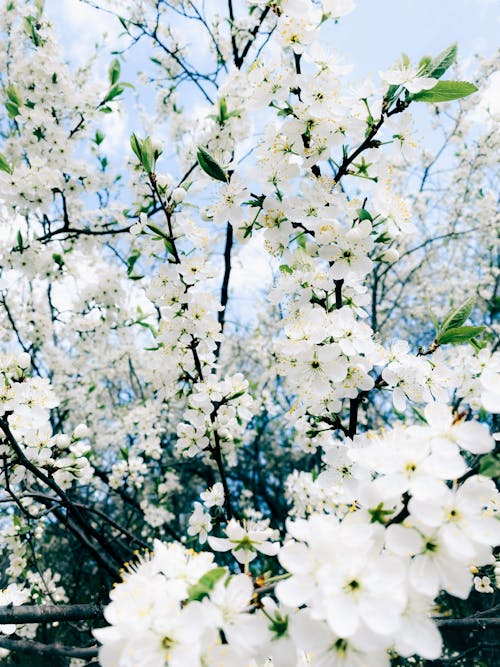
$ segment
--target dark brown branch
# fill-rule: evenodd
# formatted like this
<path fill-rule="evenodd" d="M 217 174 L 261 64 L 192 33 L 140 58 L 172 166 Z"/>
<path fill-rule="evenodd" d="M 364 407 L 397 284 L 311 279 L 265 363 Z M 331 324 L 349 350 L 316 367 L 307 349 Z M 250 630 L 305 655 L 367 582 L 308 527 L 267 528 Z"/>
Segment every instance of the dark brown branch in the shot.
<path fill-rule="evenodd" d="M 63 645 L 58 643 L 52 644 L 45 644 L 36 641 L 24 639 L 13 639 L 0 636 L 0 647 L 9 650 L 34 655 L 57 656 L 63 656 L 86 659 L 90 658 L 97 657 L 98 653 L 97 647 L 81 648 Z"/>
<path fill-rule="evenodd" d="M 491 618 L 487 617 L 473 617 L 457 619 L 435 619 L 436 623 L 440 628 L 449 627 L 476 628 L 485 629 L 488 627 L 500 627 L 500 618 L 498 617 Z"/>
<path fill-rule="evenodd" d="M 232 0 L 228 0 L 228 8 L 231 37 L 231 43 L 232 47 L 233 59 L 235 66 L 239 69 L 242 63 L 239 55 L 236 41 L 236 37 L 234 33 L 234 26 L 235 18 L 233 5 Z"/>
<path fill-rule="evenodd" d="M 230 222 L 227 223 L 226 241 L 224 253 L 224 273 L 221 288 L 221 294 L 220 301 L 222 308 L 218 314 L 218 319 L 221 329 L 221 333 L 223 333 L 225 323 L 226 309 L 228 301 L 229 291 L 229 282 L 231 271 L 231 255 L 233 243 L 233 228 Z M 215 355 L 217 359 L 220 353 L 221 341 L 217 341 Z"/>
<path fill-rule="evenodd" d="M 42 605 L 0 606 L 0 624 L 14 624 L 37 623 L 60 621 L 75 621 L 97 619 L 103 619 L 103 610 L 100 604 L 89 603 L 87 604 L 57 605 Z"/>
<path fill-rule="evenodd" d="M 74 518 L 76 525 L 72 526 L 72 531 L 92 552 L 94 556 L 107 571 L 114 576 L 117 568 L 110 564 L 105 556 L 85 537 L 88 532 L 95 537 L 106 550 L 106 546 L 100 537 L 88 522 L 84 519 L 79 510 L 75 508 L 61 487 L 50 477 L 32 463 L 25 455 L 10 429 L 7 419 L 3 418 L 0 421 L 0 427 L 3 431 L 9 444 L 12 448 L 17 457 L 19 464 L 34 475 L 38 480 L 42 482 L 52 490 L 61 499 L 62 503 L 66 508 L 69 515 Z M 120 561 L 114 553 L 108 549 L 108 554 L 119 563 Z M 57 509 L 53 512 L 57 517 Z M 67 524 L 69 528 L 69 520 Z"/>
<path fill-rule="evenodd" d="M 260 17 L 259 21 L 256 26 L 252 29 L 250 33 L 250 37 L 246 44 L 242 50 L 238 60 L 237 67 L 240 68 L 244 61 L 246 56 L 255 40 L 256 37 L 266 17 L 270 10 L 270 6 L 268 4 L 263 10 Z"/>
<path fill-rule="evenodd" d="M 385 100 L 380 119 L 375 123 L 372 126 L 364 141 L 350 155 L 346 155 L 340 165 L 338 170 L 333 179 L 335 183 L 338 183 L 342 177 L 346 175 L 349 171 L 350 166 L 359 155 L 369 148 L 379 147 L 380 143 L 379 141 L 375 140 L 375 137 L 387 117 L 403 111 L 409 106 L 409 102 L 400 102 L 399 99 L 394 108 L 389 112 L 385 107 Z"/>
<path fill-rule="evenodd" d="M 66 240 L 75 236 L 83 235 L 92 236 L 97 236 L 114 235 L 129 232 L 132 226 L 133 225 L 123 228 L 104 230 L 94 230 L 86 228 L 80 228 L 62 227 L 56 230 L 48 232 L 45 234 L 37 238 L 38 241 L 43 242 L 50 241 L 54 236 L 66 233 L 68 236 L 61 240 Z"/>
<path fill-rule="evenodd" d="M 398 514 L 388 521 L 385 525 L 387 527 L 394 524 L 398 524 L 403 522 L 409 515 L 408 504 L 411 496 L 407 491 L 403 495 L 403 507 Z"/>
<path fill-rule="evenodd" d="M 342 300 L 342 287 L 344 282 L 343 278 L 339 280 L 334 280 L 335 286 L 335 305 L 337 310 L 338 310 L 343 307 L 342 306 L 343 301 Z"/>

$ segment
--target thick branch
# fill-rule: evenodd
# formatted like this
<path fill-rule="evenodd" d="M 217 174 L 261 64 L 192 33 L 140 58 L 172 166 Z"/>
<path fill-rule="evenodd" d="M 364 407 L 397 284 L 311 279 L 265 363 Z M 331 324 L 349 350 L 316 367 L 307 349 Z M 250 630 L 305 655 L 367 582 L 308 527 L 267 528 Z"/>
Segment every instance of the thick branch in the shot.
<path fill-rule="evenodd" d="M 0 606 L 0 624 L 14 624 L 37 623 L 60 621 L 77 621 L 103 618 L 103 611 L 101 605 L 92 603 L 86 604 L 60 605 L 42 605 Z"/>
<path fill-rule="evenodd" d="M 456 619 L 436 619 L 436 624 L 441 628 L 449 627 L 476 628 L 485 629 L 488 627 L 492 628 L 496 627 L 500 627 L 500 618 L 498 617 L 491 618 L 471 617 Z"/>
<path fill-rule="evenodd" d="M 0 647 L 5 649 L 33 655 L 60 656 L 65 656 L 86 659 L 95 657 L 99 654 L 97 647 L 81 648 L 68 646 L 56 643 L 48 645 L 37 641 L 22 639 L 11 639 L 0 636 Z"/>

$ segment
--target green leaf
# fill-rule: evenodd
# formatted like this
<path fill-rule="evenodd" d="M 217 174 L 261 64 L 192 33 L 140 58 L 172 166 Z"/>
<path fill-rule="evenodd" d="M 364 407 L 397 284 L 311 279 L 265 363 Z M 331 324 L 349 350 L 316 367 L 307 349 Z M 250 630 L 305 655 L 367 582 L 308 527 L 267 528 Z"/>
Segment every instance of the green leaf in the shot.
<path fill-rule="evenodd" d="M 5 157 L 1 152 L 0 154 L 0 171 L 3 171 L 11 175 L 13 171 L 11 167 L 8 163 L 6 158 Z"/>
<path fill-rule="evenodd" d="M 480 462 L 479 469 L 479 473 L 489 477 L 495 479 L 500 477 L 500 458 L 498 454 L 492 452 L 482 457 Z"/>
<path fill-rule="evenodd" d="M 394 97 L 396 93 L 399 88 L 399 85 L 390 85 L 385 95 L 385 100 L 386 100 L 390 103 Z"/>
<path fill-rule="evenodd" d="M 8 113 L 9 118 L 14 118 L 20 114 L 18 105 L 10 101 L 6 101 L 8 102 L 5 102 L 5 107 Z"/>
<path fill-rule="evenodd" d="M 438 343 L 442 345 L 447 343 L 456 344 L 467 342 L 484 331 L 486 327 L 480 326 L 461 326 L 463 327 L 449 328 L 444 332 L 440 334 L 437 338 Z"/>
<path fill-rule="evenodd" d="M 135 250 L 134 250 L 128 258 L 127 263 L 127 275 L 130 277 L 136 263 L 139 258 L 141 253 L 139 251 Z"/>
<path fill-rule="evenodd" d="M 423 56 L 419 62 L 418 64 L 418 68 L 419 72 L 427 72 L 430 65 L 431 65 L 432 59 L 430 56 Z"/>
<path fill-rule="evenodd" d="M 112 100 L 117 97 L 123 93 L 124 89 L 123 85 L 120 83 L 116 83 L 110 88 L 105 97 L 103 100 L 103 103 L 106 103 Z"/>
<path fill-rule="evenodd" d="M 216 180 L 224 182 L 228 182 L 228 178 L 226 173 L 222 167 L 218 163 L 203 147 L 199 146 L 198 149 L 197 156 L 198 164 L 203 171 Z"/>
<path fill-rule="evenodd" d="M 171 255 L 175 256 L 175 248 L 173 243 L 169 236 L 162 230 L 158 227 L 152 224 L 147 224 L 147 227 L 156 234 L 163 240 L 166 249 Z"/>
<path fill-rule="evenodd" d="M 11 83 L 6 89 L 6 93 L 9 100 L 18 106 L 22 106 L 22 100 L 14 86 Z"/>
<path fill-rule="evenodd" d="M 146 137 L 142 143 L 142 163 L 145 169 L 148 173 L 152 173 L 154 170 L 155 160 L 156 154 L 150 137 Z"/>
<path fill-rule="evenodd" d="M 414 101 L 421 101 L 429 103 L 437 103 L 449 101 L 465 97 L 477 91 L 477 87 L 472 83 L 460 81 L 440 81 L 431 89 L 421 91 L 412 95 L 411 98 Z"/>
<path fill-rule="evenodd" d="M 219 122 L 222 126 L 228 117 L 227 104 L 225 97 L 221 97 L 219 101 Z"/>
<path fill-rule="evenodd" d="M 57 265 L 60 270 L 63 267 L 64 263 L 64 261 L 61 255 L 57 253 L 53 253 L 52 256 L 52 258 Z"/>
<path fill-rule="evenodd" d="M 441 333 L 443 333 L 449 329 L 459 327 L 464 324 L 471 314 L 475 303 L 475 298 L 473 295 L 457 307 L 453 308 L 448 312 L 443 321 L 440 328 Z"/>
<path fill-rule="evenodd" d="M 111 63 L 108 70 L 109 79 L 111 86 L 117 83 L 119 79 L 121 70 L 121 66 L 119 60 L 115 58 Z"/>
<path fill-rule="evenodd" d="M 217 567 L 206 572 L 196 583 L 191 585 L 188 590 L 188 601 L 200 601 L 212 591 L 218 581 L 225 575 L 227 571 L 225 567 Z"/>
<path fill-rule="evenodd" d="M 142 163 L 142 153 L 141 142 L 134 132 L 130 138 L 130 144 L 133 151 L 140 162 Z"/>
<path fill-rule="evenodd" d="M 165 247 L 169 254 L 170 254 L 175 257 L 175 249 L 173 244 L 170 239 L 169 239 L 165 237 L 163 239 Z"/>
<path fill-rule="evenodd" d="M 40 36 L 37 29 L 38 22 L 36 17 L 30 16 L 23 17 L 23 22 L 25 31 L 28 36 L 33 42 L 36 47 L 40 46 L 41 41 Z"/>
<path fill-rule="evenodd" d="M 148 223 L 147 226 L 148 228 L 160 237 L 165 239 L 166 237 L 168 240 L 168 236 L 160 228 L 153 224 Z"/>
<path fill-rule="evenodd" d="M 358 218 L 360 222 L 366 219 L 370 221 L 374 220 L 373 219 L 371 215 L 367 210 L 363 208 L 359 208 L 357 211 Z"/>
<path fill-rule="evenodd" d="M 438 79 L 443 75 L 456 60 L 457 52 L 457 44 L 455 43 L 442 52 L 432 60 L 426 71 L 425 76 Z"/>
<path fill-rule="evenodd" d="M 103 141 L 105 137 L 104 132 L 103 134 L 100 130 L 96 130 L 94 141 L 96 145 L 100 145 Z"/>

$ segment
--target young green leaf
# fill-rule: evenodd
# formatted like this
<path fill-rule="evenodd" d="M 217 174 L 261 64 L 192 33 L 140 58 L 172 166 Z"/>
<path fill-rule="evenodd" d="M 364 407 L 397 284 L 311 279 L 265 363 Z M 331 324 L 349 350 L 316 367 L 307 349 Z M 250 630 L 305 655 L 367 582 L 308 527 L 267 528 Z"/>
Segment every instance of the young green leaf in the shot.
<path fill-rule="evenodd" d="M 6 89 L 6 93 L 9 100 L 18 106 L 22 106 L 22 101 L 17 91 L 13 85 L 9 85 Z"/>
<path fill-rule="evenodd" d="M 133 151 L 140 162 L 142 163 L 142 153 L 141 140 L 137 137 L 135 133 L 134 132 L 131 136 L 130 140 L 130 144 Z"/>
<path fill-rule="evenodd" d="M 0 171 L 3 171 L 9 174 L 10 174 L 14 173 L 11 167 L 8 163 L 5 157 L 1 152 L 0 154 Z"/>
<path fill-rule="evenodd" d="M 130 139 L 130 144 L 135 154 L 147 173 L 152 173 L 154 170 L 156 159 L 161 154 L 161 150 L 155 149 L 150 137 L 146 137 L 145 139 L 140 139 L 134 132 Z"/>
<path fill-rule="evenodd" d="M 475 298 L 473 295 L 457 307 L 453 308 L 447 313 L 440 327 L 440 332 L 443 333 L 449 329 L 461 327 L 471 315 L 475 302 Z"/>
<path fill-rule="evenodd" d="M 223 577 L 226 572 L 226 568 L 222 567 L 217 567 L 208 571 L 199 579 L 197 583 L 191 585 L 188 590 L 188 601 L 200 601 L 212 591 L 218 581 Z"/>
<path fill-rule="evenodd" d="M 440 345 L 449 343 L 456 344 L 467 342 L 484 331 L 486 327 L 480 326 L 460 326 L 462 327 L 449 328 L 438 336 L 437 340 Z"/>
<path fill-rule="evenodd" d="M 498 479 L 500 476 L 500 459 L 499 455 L 494 453 L 490 453 L 482 457 L 480 463 L 479 469 L 479 473 L 493 479 Z"/>
<path fill-rule="evenodd" d="M 421 91 L 412 95 L 411 98 L 414 101 L 420 101 L 430 103 L 437 103 L 449 101 L 465 97 L 477 91 L 477 87 L 473 84 L 469 82 L 457 81 L 440 81 L 431 89 Z"/>
<path fill-rule="evenodd" d="M 121 68 L 119 60 L 115 58 L 111 63 L 108 70 L 109 79 L 111 86 L 112 86 L 118 82 L 120 76 Z"/>
<path fill-rule="evenodd" d="M 293 269 L 288 265 L 284 264 L 279 266 L 279 269 L 282 273 L 293 274 Z"/>
<path fill-rule="evenodd" d="M 175 256 L 176 252 L 175 247 L 171 239 L 158 227 L 152 224 L 148 224 L 147 227 L 156 234 L 163 240 L 166 249 L 171 255 Z"/>
<path fill-rule="evenodd" d="M 297 243 L 300 248 L 304 250 L 306 249 L 306 240 L 305 231 L 297 236 Z"/>
<path fill-rule="evenodd" d="M 8 102 L 5 102 L 5 107 L 8 113 L 8 117 L 10 118 L 14 118 L 19 115 L 20 111 L 18 105 L 10 101 L 6 101 Z"/>
<path fill-rule="evenodd" d="M 456 60 L 457 52 L 457 44 L 454 43 L 435 57 L 429 65 L 425 75 L 432 78 L 440 79 L 442 76 Z"/>
<path fill-rule="evenodd" d="M 155 153 L 153 145 L 150 137 L 146 137 L 142 142 L 142 157 L 141 161 L 147 173 L 151 173 L 154 171 L 155 159 Z"/>
<path fill-rule="evenodd" d="M 130 277 L 133 271 L 135 265 L 140 256 L 140 252 L 136 250 L 134 250 L 128 258 L 127 263 L 128 266 L 127 271 L 127 275 Z"/>
<path fill-rule="evenodd" d="M 199 166 L 203 171 L 216 180 L 227 182 L 228 178 L 226 173 L 222 167 L 218 163 L 202 146 L 198 147 L 197 158 Z"/>
<path fill-rule="evenodd" d="M 61 255 L 57 253 L 53 253 L 52 256 L 52 258 L 57 265 L 59 269 L 63 269 L 62 268 L 64 264 L 64 261 Z"/>
<path fill-rule="evenodd" d="M 124 90 L 124 87 L 119 83 L 112 85 L 111 87 L 103 100 L 103 103 L 106 103 L 112 100 L 122 94 Z"/>
<path fill-rule="evenodd" d="M 359 208 L 357 211 L 358 218 L 360 222 L 366 219 L 370 221 L 374 221 L 370 213 L 364 208 Z"/>

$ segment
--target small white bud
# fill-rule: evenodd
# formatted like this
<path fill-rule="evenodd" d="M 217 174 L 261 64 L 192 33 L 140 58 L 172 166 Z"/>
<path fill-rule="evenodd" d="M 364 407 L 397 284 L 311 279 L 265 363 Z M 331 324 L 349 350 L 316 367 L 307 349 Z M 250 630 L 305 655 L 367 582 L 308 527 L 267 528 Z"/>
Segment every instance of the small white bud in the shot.
<path fill-rule="evenodd" d="M 185 200 L 186 196 L 186 192 L 184 188 L 180 187 L 173 189 L 173 191 L 171 197 L 173 201 L 177 204 L 181 203 Z"/>
<path fill-rule="evenodd" d="M 65 434 L 57 434 L 55 438 L 55 443 L 58 448 L 62 450 L 68 447 L 70 443 L 70 437 Z"/>
<path fill-rule="evenodd" d="M 90 431 L 86 424 L 81 423 L 77 425 L 73 432 L 73 438 L 75 439 L 79 439 L 87 437 L 90 433 Z"/>
<path fill-rule="evenodd" d="M 151 142 L 154 152 L 160 155 L 163 150 L 163 148 L 162 141 L 157 138 L 153 137 L 151 138 Z"/>
<path fill-rule="evenodd" d="M 21 353 L 17 356 L 17 363 L 18 367 L 24 370 L 28 369 L 30 367 L 31 363 L 31 357 L 28 353 L 25 352 Z"/>
<path fill-rule="evenodd" d="M 156 181 L 159 187 L 161 188 L 165 188 L 171 185 L 173 180 L 171 175 L 167 173 L 157 173 L 156 176 Z"/>
<path fill-rule="evenodd" d="M 384 261 L 390 263 L 396 262 L 399 258 L 399 252 L 394 248 L 388 248 L 383 254 L 381 258 Z"/>

